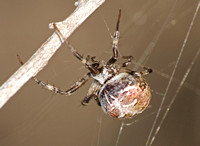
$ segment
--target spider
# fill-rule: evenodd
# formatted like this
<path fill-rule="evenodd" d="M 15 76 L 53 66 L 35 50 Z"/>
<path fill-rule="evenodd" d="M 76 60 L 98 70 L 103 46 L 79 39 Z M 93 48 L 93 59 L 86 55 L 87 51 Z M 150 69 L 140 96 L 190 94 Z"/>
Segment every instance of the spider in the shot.
<path fill-rule="evenodd" d="M 93 97 L 99 106 L 100 105 L 104 112 L 113 117 L 121 119 L 130 118 L 140 113 L 145 110 L 148 105 L 150 101 L 151 95 L 150 87 L 149 86 L 143 77 L 143 76 L 148 74 L 152 72 L 152 69 L 144 68 L 144 71 L 139 72 L 131 70 L 127 68 L 130 65 L 133 58 L 132 56 L 124 56 L 122 57 L 125 61 L 122 65 L 115 64 L 118 59 L 118 53 L 119 31 L 119 26 L 121 14 L 121 8 L 119 11 L 118 18 L 115 31 L 113 37 L 113 42 L 112 46 L 113 52 L 113 56 L 106 62 L 101 60 L 97 60 L 95 56 L 91 56 L 89 55 L 85 58 L 76 51 L 69 42 L 65 40 L 59 29 L 57 27 L 55 23 L 53 28 L 55 28 L 61 40 L 63 39 L 74 56 L 81 61 L 84 65 L 89 71 L 85 76 L 78 81 L 69 89 L 65 91 L 58 88 L 54 86 L 39 80 L 35 76 L 33 78 L 38 84 L 51 91 L 59 94 L 68 96 L 72 94 L 87 82 L 89 78 L 93 78 L 94 80 L 90 87 L 86 97 L 82 100 L 81 104 L 86 106 Z M 23 65 L 23 63 L 21 59 L 18 54 L 18 61 Z"/>

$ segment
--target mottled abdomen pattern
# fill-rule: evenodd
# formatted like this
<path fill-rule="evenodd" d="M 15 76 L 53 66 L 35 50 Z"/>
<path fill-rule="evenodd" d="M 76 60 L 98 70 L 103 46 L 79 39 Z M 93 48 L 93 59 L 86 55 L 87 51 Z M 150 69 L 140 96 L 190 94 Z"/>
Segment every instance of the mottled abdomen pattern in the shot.
<path fill-rule="evenodd" d="M 121 73 L 117 75 L 116 75 L 105 84 L 102 88 L 99 94 L 99 98 L 101 105 L 102 109 L 109 115 L 113 117 L 120 118 L 131 118 L 135 115 L 140 113 L 145 110 L 145 109 L 149 104 L 151 98 L 151 94 L 150 89 L 148 85 L 142 76 L 132 75 L 127 74 L 129 73 Z"/>

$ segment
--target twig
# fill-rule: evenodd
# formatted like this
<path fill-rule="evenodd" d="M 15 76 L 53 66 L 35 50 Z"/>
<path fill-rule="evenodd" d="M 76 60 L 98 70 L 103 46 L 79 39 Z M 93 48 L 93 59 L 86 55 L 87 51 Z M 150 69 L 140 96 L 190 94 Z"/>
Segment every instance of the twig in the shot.
<path fill-rule="evenodd" d="M 59 36 L 58 36 L 55 31 L 52 36 L 50 36 L 48 40 L 36 51 L 30 59 L 13 74 L 0 88 L 0 108 L 2 108 L 9 99 L 27 82 L 30 78 L 34 76 L 46 66 L 49 60 L 61 45 L 61 42 Z M 79 0 L 79 1 L 75 3 L 77 7 L 73 13 L 66 19 L 64 21 L 55 23 L 58 28 L 63 35 L 66 40 L 78 26 L 91 14 L 106 0 Z M 50 26 L 52 29 L 52 24 Z"/>

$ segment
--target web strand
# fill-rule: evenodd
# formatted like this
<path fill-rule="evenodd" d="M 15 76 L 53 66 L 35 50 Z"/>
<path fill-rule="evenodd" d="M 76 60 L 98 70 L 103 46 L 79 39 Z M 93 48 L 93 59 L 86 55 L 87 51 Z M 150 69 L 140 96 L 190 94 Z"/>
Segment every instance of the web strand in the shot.
<path fill-rule="evenodd" d="M 153 132 L 155 128 L 155 126 L 157 122 L 159 116 L 165 100 L 168 93 L 168 91 L 171 85 L 172 81 L 174 77 L 174 75 L 176 71 L 178 65 L 183 52 L 189 36 L 194 22 L 196 18 L 196 16 L 200 6 L 200 2 L 199 2 L 196 9 L 193 17 L 188 30 L 182 46 L 178 57 L 174 68 L 171 76 L 167 86 L 166 89 L 165 93 L 160 105 L 157 113 L 153 124 L 150 132 L 146 142 L 146 146 L 151 145 L 152 145 L 153 142 L 155 138 L 155 136 L 153 136 L 151 142 L 149 142 Z M 159 126 L 156 131 L 156 135 L 157 134 L 160 128 Z M 167 111 L 166 115 L 169 112 L 166 110 L 170 110 L 169 109 L 165 110 Z M 172 103 L 173 105 L 173 102 Z"/>
<path fill-rule="evenodd" d="M 177 1 L 178 0 L 176 0 L 173 5 L 173 6 L 170 11 L 168 16 L 167 17 L 167 18 L 163 24 L 159 32 L 154 38 L 152 42 L 151 41 L 148 47 L 147 47 L 143 54 L 140 58 L 137 64 L 139 65 L 143 64 L 146 59 L 147 61 L 147 57 L 150 55 L 158 41 L 160 37 L 164 31 L 166 27 L 166 26 L 169 22 L 169 20 L 170 20 L 176 5 Z"/>
<path fill-rule="evenodd" d="M 200 47 L 198 51 L 195 55 L 195 56 L 192 61 L 185 74 L 183 77 L 183 78 L 178 87 L 172 99 L 165 112 L 154 134 L 154 135 L 151 140 L 150 145 L 152 145 L 153 141 L 154 143 L 155 138 L 159 131 L 161 126 L 162 126 L 163 123 L 168 113 L 171 108 L 171 107 L 173 104 L 179 92 L 183 86 L 183 85 L 185 82 L 185 81 L 189 74 L 194 64 L 199 56 L 200 51 Z"/>
<path fill-rule="evenodd" d="M 167 18 L 163 24 L 159 32 L 155 37 L 153 40 L 146 49 L 143 54 L 140 58 L 136 65 L 135 69 L 137 69 L 139 65 L 140 67 L 141 63 L 142 65 L 143 63 L 151 53 L 153 50 L 153 49 L 157 43 L 160 37 L 164 31 L 165 29 L 165 27 L 168 23 L 172 15 L 172 13 L 174 10 L 175 6 L 177 2 L 177 0 L 174 2 L 172 9 L 171 7 L 171 9 Z M 118 143 L 121 133 L 123 129 L 124 123 L 122 122 L 120 126 L 120 128 L 116 144 L 116 146 L 118 145 Z"/>
<path fill-rule="evenodd" d="M 119 140 L 124 127 L 124 120 L 121 124 L 118 135 L 115 146 L 118 146 Z"/>

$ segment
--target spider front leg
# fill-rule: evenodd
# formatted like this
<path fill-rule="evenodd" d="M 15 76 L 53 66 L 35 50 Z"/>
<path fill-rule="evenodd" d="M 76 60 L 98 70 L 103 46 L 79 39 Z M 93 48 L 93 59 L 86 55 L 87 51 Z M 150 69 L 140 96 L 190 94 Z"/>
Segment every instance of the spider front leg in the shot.
<path fill-rule="evenodd" d="M 121 8 L 119 11 L 117 25 L 116 23 L 116 28 L 114 33 L 113 42 L 113 46 L 112 44 L 113 50 L 113 55 L 109 60 L 107 63 L 107 65 L 108 65 L 112 64 L 116 62 L 118 58 L 118 49 L 119 35 L 119 26 L 121 14 Z"/>
<path fill-rule="evenodd" d="M 57 32 L 58 32 L 58 36 L 60 37 L 61 41 L 61 43 L 63 39 L 65 43 L 68 47 L 74 56 L 81 61 L 90 72 L 96 74 L 98 71 L 92 66 L 93 65 L 89 63 L 87 59 L 88 58 L 84 59 L 82 55 L 79 54 L 77 50 L 75 50 L 71 44 L 66 40 L 65 39 L 64 37 L 56 25 L 57 24 L 53 24 L 54 27 Z"/>
<path fill-rule="evenodd" d="M 58 88 L 54 86 L 39 80 L 35 77 L 32 77 L 36 83 L 49 90 L 55 93 L 57 93 L 61 95 L 65 95 L 68 96 L 72 94 L 73 93 L 88 81 L 89 77 L 89 74 L 86 74 L 85 76 L 78 81 L 69 89 L 65 91 L 61 90 Z M 23 65 L 24 64 L 22 60 L 18 54 L 17 57 L 21 65 Z"/>

